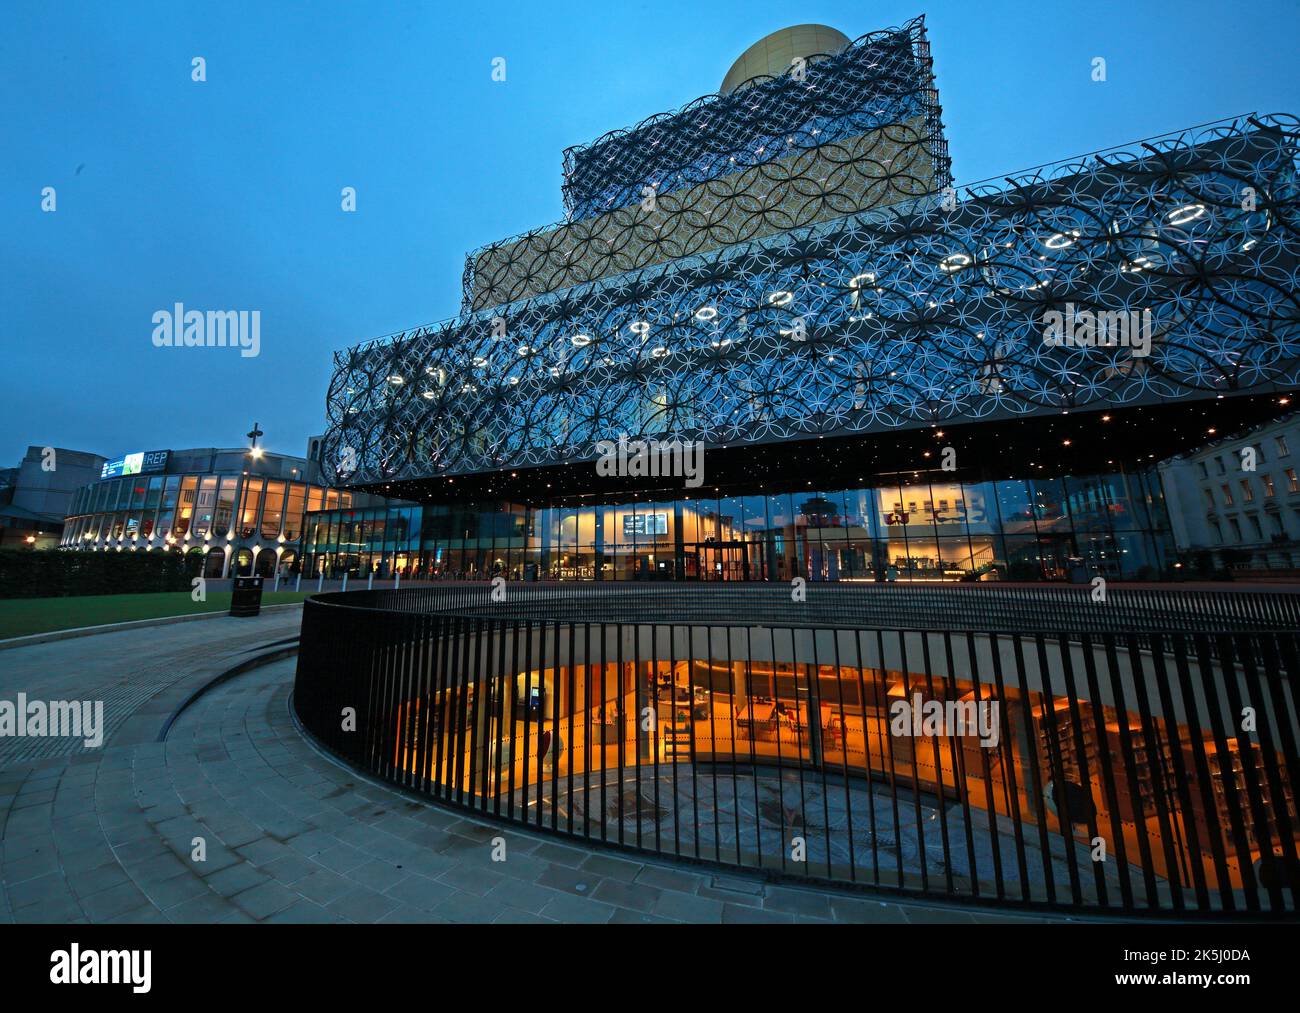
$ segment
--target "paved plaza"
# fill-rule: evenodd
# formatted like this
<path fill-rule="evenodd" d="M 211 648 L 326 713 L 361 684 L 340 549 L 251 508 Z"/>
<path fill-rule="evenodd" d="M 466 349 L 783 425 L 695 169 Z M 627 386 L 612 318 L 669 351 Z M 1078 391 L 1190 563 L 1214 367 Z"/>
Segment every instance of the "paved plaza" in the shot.
<path fill-rule="evenodd" d="M 1012 918 L 951 908 L 884 902 L 860 893 L 830 892 L 594 849 L 469 818 L 371 782 L 323 755 L 298 731 L 289 708 L 295 661 L 289 656 L 228 677 L 185 705 L 194 693 L 254 656 L 282 649 L 298 631 L 299 607 L 247 619 L 212 619 L 106 633 L 0 651 L 0 698 L 104 699 L 106 732 L 103 748 L 87 749 L 77 740 L 47 738 L 0 740 L 0 922 L 777 922 L 994 922 Z M 492 861 L 493 838 L 506 841 L 506 861 Z M 203 841 L 205 861 L 193 861 L 197 838 Z"/>

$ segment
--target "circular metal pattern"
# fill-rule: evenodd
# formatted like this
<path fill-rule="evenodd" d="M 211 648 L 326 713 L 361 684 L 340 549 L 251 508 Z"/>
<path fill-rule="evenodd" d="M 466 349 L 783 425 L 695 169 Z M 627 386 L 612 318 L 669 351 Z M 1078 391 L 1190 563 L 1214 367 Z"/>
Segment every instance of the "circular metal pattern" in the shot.
<path fill-rule="evenodd" d="M 1300 236 L 1297 232 L 1297 118 L 1280 114 L 1219 124 L 983 186 L 848 216 L 470 314 L 337 353 L 328 398 L 328 461 L 354 464 L 336 475 L 343 482 L 366 483 L 592 459 L 596 441 L 627 435 L 734 443 L 865 432 L 950 421 L 1103 407 L 1300 384 Z M 1131 347 L 1061 347 L 1045 342 L 1045 314 L 1072 310 L 1150 319 L 1151 353 L 1139 357 Z"/>

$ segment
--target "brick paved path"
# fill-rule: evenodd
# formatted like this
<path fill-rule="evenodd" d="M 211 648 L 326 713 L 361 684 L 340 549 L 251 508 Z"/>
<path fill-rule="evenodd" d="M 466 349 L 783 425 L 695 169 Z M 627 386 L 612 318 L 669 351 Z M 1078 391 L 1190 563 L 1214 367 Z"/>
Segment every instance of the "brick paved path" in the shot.
<path fill-rule="evenodd" d="M 154 741 L 166 720 L 194 688 L 251 654 L 254 644 L 278 641 L 297 632 L 298 609 L 249 620 L 216 620 L 116 633 L 16 649 L 0 656 L 0 700 L 21 691 L 40 698 L 87 698 L 98 692 L 114 700 L 111 738 L 97 751 L 55 742 L 38 757 L 0 739 L 0 793 L 0 922 L 200 922 L 217 921 L 326 922 L 657 921 L 720 922 L 832 920 L 854 922 L 999 921 L 1001 917 L 929 906 L 886 903 L 861 895 L 819 891 L 598 851 L 467 818 L 374 784 L 318 753 L 297 731 L 288 708 L 294 661 L 274 662 L 215 686 L 181 714 L 163 743 Z M 506 842 L 506 862 L 492 862 L 492 838 Z M 195 837 L 205 841 L 206 861 L 192 861 Z"/>

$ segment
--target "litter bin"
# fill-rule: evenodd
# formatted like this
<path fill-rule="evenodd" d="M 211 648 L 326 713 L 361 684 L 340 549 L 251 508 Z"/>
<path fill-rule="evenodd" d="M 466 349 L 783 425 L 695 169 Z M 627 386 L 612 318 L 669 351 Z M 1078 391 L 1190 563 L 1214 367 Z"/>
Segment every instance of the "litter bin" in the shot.
<path fill-rule="evenodd" d="M 260 611 L 263 583 L 263 577 L 234 577 L 231 605 L 229 615 L 236 617 L 246 617 L 259 615 Z"/>

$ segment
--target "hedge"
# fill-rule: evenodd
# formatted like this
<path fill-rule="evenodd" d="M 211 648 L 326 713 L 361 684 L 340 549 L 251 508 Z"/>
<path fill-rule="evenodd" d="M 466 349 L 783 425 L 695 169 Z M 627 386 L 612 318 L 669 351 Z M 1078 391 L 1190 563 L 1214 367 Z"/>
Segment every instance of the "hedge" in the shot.
<path fill-rule="evenodd" d="M 191 590 L 191 579 L 201 573 L 204 558 L 198 553 L 184 555 L 174 552 L 86 552 L 54 549 L 32 550 L 20 549 L 0 549 L 0 599 L 185 591 Z"/>

